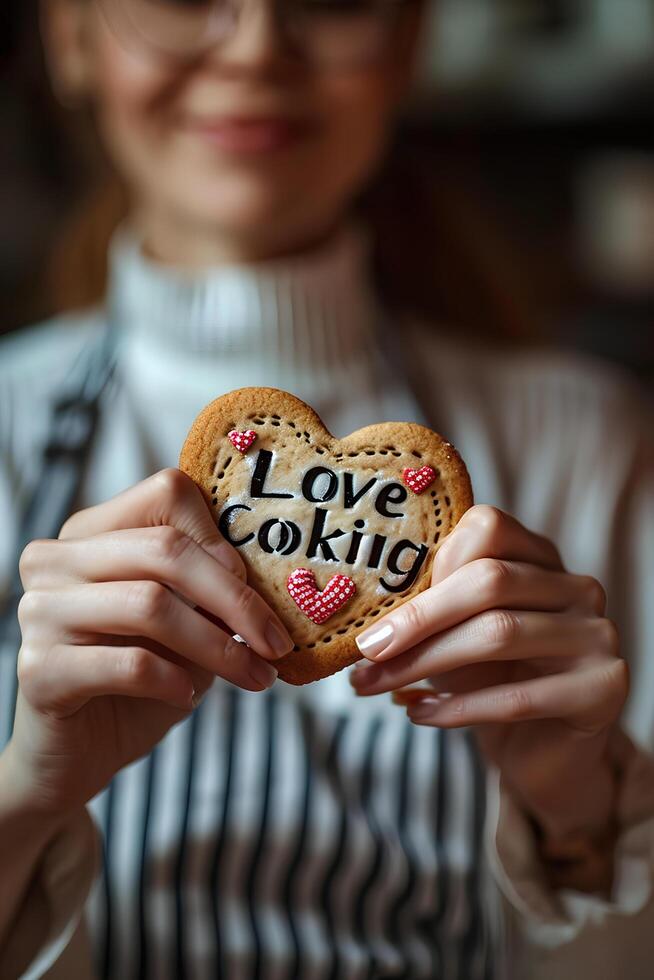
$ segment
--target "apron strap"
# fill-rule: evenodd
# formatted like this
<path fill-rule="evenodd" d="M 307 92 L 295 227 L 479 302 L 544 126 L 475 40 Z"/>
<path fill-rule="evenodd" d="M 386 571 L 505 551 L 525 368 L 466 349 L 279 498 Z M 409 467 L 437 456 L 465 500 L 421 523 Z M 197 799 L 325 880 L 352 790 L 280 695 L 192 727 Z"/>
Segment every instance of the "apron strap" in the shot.
<path fill-rule="evenodd" d="M 18 568 L 21 552 L 31 540 L 45 538 L 57 538 L 62 525 L 70 515 L 82 482 L 100 415 L 100 400 L 115 369 L 114 336 L 110 327 L 105 327 L 100 336 L 85 346 L 71 370 L 74 380 L 68 380 L 65 392 L 52 404 L 48 437 L 42 450 L 39 471 L 21 516 L 11 580 L 6 598 L 0 607 L 0 652 L 15 659 L 20 648 L 21 634 L 16 611 L 24 591 Z"/>

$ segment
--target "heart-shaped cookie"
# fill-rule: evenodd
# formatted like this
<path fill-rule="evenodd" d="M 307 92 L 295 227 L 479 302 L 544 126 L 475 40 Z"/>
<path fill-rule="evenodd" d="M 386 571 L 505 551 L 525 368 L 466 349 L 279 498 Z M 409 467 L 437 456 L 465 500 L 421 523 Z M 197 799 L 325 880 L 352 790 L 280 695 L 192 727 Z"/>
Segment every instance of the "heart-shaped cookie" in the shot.
<path fill-rule="evenodd" d="M 423 425 L 388 422 L 363 428 L 340 440 L 332 437 L 311 407 L 288 393 L 270 388 L 244 388 L 214 400 L 195 420 L 180 455 L 180 468 L 198 484 L 223 535 L 238 549 L 248 568 L 249 582 L 281 616 L 296 644 L 293 651 L 275 664 L 282 679 L 295 685 L 323 678 L 361 659 L 354 637 L 379 617 L 429 586 L 434 554 L 472 502 L 472 491 L 466 467 L 453 446 Z"/>

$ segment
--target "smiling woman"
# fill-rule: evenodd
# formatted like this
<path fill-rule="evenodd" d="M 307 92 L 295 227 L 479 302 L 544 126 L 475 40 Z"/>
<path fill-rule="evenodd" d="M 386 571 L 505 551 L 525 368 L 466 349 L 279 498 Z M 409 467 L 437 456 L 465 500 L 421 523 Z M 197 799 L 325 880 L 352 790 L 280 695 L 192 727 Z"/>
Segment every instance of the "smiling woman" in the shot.
<path fill-rule="evenodd" d="M 362 35 L 346 66 L 315 67 L 310 38 L 325 38 L 325 28 L 308 20 L 298 44 L 281 25 L 275 7 L 266 3 L 250 7 L 238 30 L 204 50 L 181 50 L 175 59 L 163 54 L 153 43 L 151 24 L 148 42 L 133 30 L 127 39 L 106 13 L 106 3 L 75 0 L 50 0 L 53 69 L 64 89 L 93 100 L 98 127 L 113 164 L 133 193 L 156 202 L 147 217 L 158 259 L 192 268 L 215 261 L 235 261 L 279 254 L 318 243 L 331 230 L 335 218 L 375 167 L 388 136 L 386 121 L 401 99 L 409 82 L 410 55 L 417 38 L 419 5 L 401 4 L 396 26 L 401 28 L 399 37 L 387 21 L 386 6 L 366 8 L 364 21 L 374 27 L 371 35 Z M 328 17 L 353 40 L 347 4 L 334 4 Z M 109 8 L 117 14 L 132 9 L 128 1 L 113 0 Z M 144 4 L 154 12 L 168 10 L 174 4 Z M 158 168 L 151 167 L 153 154 L 157 156 Z M 243 82 L 244 64 L 250 77 Z"/>
<path fill-rule="evenodd" d="M 385 169 L 397 117 L 411 87 L 424 4 L 289 3 L 255 0 L 234 7 L 121 0 L 43 0 L 44 35 L 55 89 L 89 109 L 118 191 L 99 239 L 95 228 L 68 274 L 84 285 L 89 255 L 107 265 L 92 305 L 6 339 L 0 352 L 0 521 L 0 657 L 0 975 L 276 978 L 401 976 L 425 980 L 502 978 L 507 955 L 518 979 L 646 978 L 654 911 L 651 862 L 654 791 L 653 760 L 626 732 L 648 742 L 654 729 L 651 598 L 654 543 L 654 427 L 638 390 L 596 365 L 465 341 L 458 326 L 465 321 L 487 335 L 516 328 L 513 290 L 503 297 L 494 246 L 480 275 L 472 260 L 482 231 L 443 184 L 437 207 L 424 205 L 408 169 Z M 218 452 L 198 431 L 179 469 L 179 451 L 202 407 L 234 389 L 294 391 L 338 435 L 390 420 L 394 433 L 443 432 L 466 460 L 477 501 L 439 487 L 456 458 L 448 441 L 425 447 L 389 438 L 337 451 L 311 411 L 229 407 Z M 334 639 L 324 618 L 335 602 L 351 608 L 358 652 L 370 662 L 299 688 L 284 684 L 284 659 L 292 653 L 300 667 Z M 444 320 L 412 315 L 424 296 L 447 311 Z M 281 569 L 285 605 L 268 601 Z M 323 581 L 324 566 L 340 557 L 341 573 Z M 247 548 L 273 566 L 257 575 Z M 298 621 L 306 631 L 306 649 L 288 632 Z M 219 504 L 239 509 L 221 524 Z M 405 591 L 415 571 L 423 591 Z M 639 676 L 629 701 L 629 668 Z"/>
<path fill-rule="evenodd" d="M 48 304 L 55 312 L 92 305 L 105 295 L 108 242 L 128 211 L 132 184 L 126 180 L 126 165 L 134 169 L 134 180 L 149 190 L 169 174 L 159 193 L 175 211 L 178 234 L 187 222 L 189 206 L 201 217 L 255 223 L 254 238 L 243 247 L 274 253 L 285 248 L 268 237 L 286 224 L 303 220 L 298 211 L 320 185 L 322 198 L 311 206 L 327 210 L 343 197 L 342 187 L 358 170 L 370 171 L 369 183 L 350 192 L 351 203 L 370 230 L 376 286 L 389 306 L 453 325 L 457 330 L 497 339 L 537 340 L 540 335 L 537 313 L 529 309 L 529 275 L 489 215 L 484 213 L 457 165 L 423 148 L 409 128 L 379 133 L 378 96 L 398 86 L 405 91 L 412 72 L 385 71 L 373 87 L 361 66 L 393 38 L 393 59 L 401 65 L 403 43 L 410 47 L 419 3 L 305 4 L 332 17 L 335 33 L 351 32 L 352 15 L 373 27 L 350 70 L 313 73 L 311 85 L 300 84 L 286 62 L 281 80 L 303 93 L 283 98 L 262 97 L 261 84 L 234 100 L 226 83 L 217 99 L 206 79 L 180 110 L 166 81 L 176 62 L 145 41 L 143 32 L 131 31 L 117 74 L 103 102 L 118 131 L 100 140 L 92 138 L 93 131 L 110 124 L 102 111 L 89 123 L 82 64 L 77 60 L 55 73 L 67 103 L 78 105 L 75 124 L 78 145 L 89 155 L 89 187 L 60 232 L 48 266 Z M 134 0 L 99 0 L 105 22 L 127 30 L 126 14 Z M 139 67 L 139 50 L 151 65 L 150 80 L 159 79 L 161 105 L 140 71 L 126 90 L 131 71 Z M 201 237 L 197 228 L 182 259 L 187 264 L 202 260 Z M 155 12 L 183 5 L 137 0 L 134 5 Z M 195 176 L 182 201 L 176 199 L 189 167 Z M 168 151 L 160 142 L 173 124 L 177 147 Z M 190 4 L 206 11 L 217 17 L 221 4 Z M 153 174 L 149 154 L 157 152 L 162 164 Z M 330 33 L 315 28 L 308 33 L 323 42 Z M 306 59 L 311 44 L 296 45 L 301 53 Z M 135 140 L 129 138 L 130 119 L 135 121 Z M 230 82 L 229 57 L 222 68 Z M 118 104 L 116 117 L 110 114 L 114 98 Z M 349 47 L 340 39 L 340 58 Z M 214 199 L 218 176 L 221 196 Z M 75 31 L 63 21 L 67 36 Z M 209 68 L 216 52 L 208 52 Z M 238 45 L 230 55 L 238 59 Z"/>

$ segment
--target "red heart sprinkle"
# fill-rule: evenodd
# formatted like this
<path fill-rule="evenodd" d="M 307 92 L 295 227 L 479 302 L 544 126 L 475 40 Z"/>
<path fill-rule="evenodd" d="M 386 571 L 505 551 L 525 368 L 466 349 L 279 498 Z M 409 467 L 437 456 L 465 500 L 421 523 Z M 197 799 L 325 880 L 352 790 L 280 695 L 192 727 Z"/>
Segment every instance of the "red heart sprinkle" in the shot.
<path fill-rule="evenodd" d="M 353 597 L 356 592 L 356 585 L 352 579 L 342 574 L 336 574 L 328 582 L 323 591 L 318 591 L 314 572 L 305 568 L 298 568 L 290 574 L 287 580 L 287 587 L 289 594 L 301 611 L 315 624 L 320 625 L 326 621 Z"/>
<path fill-rule="evenodd" d="M 248 450 L 257 437 L 257 433 L 253 430 L 247 430 L 240 432 L 237 430 L 233 430 L 228 433 L 228 438 L 236 450 L 243 454 L 247 453 Z"/>
<path fill-rule="evenodd" d="M 436 478 L 436 472 L 430 465 L 424 465 L 421 469 L 417 470 L 409 468 L 404 469 L 402 475 L 404 484 L 416 494 L 418 495 L 422 493 L 433 483 Z"/>

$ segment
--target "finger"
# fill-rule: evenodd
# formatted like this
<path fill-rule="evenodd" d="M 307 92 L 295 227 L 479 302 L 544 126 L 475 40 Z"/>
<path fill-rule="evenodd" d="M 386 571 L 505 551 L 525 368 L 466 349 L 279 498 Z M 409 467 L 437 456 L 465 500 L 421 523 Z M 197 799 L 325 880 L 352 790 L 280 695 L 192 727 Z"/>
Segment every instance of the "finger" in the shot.
<path fill-rule="evenodd" d="M 458 568 L 478 558 L 492 558 L 536 564 L 554 571 L 563 571 L 563 565 L 558 551 L 554 544 L 546 538 L 526 528 L 510 515 L 497 508 L 486 505 L 475 505 L 467 511 L 454 529 L 447 537 L 437 552 L 433 565 L 432 584 L 440 582 Z"/>
<path fill-rule="evenodd" d="M 192 603 L 226 624 L 233 633 L 237 633 L 264 658 L 276 659 L 290 652 L 294 644 L 282 622 L 259 595 L 239 578 L 232 575 L 189 537 L 170 525 L 163 527 L 130 529 L 99 534 L 92 539 L 48 540 L 32 542 L 24 556 L 23 572 L 26 582 L 34 588 L 50 588 L 77 583 L 149 580 L 167 585 Z"/>
<path fill-rule="evenodd" d="M 546 570 L 536 565 L 493 558 L 478 558 L 455 570 L 445 579 L 403 604 L 356 638 L 357 645 L 364 656 L 377 662 L 394 657 L 425 639 L 487 610 L 499 608 L 552 611 L 584 611 L 603 616 L 606 598 L 601 586 L 594 578 Z"/>
<path fill-rule="evenodd" d="M 405 705 L 438 695 L 449 695 L 453 693 L 465 693 L 501 684 L 509 680 L 514 666 L 509 663 L 494 663 L 478 664 L 446 672 L 441 675 L 429 678 L 427 682 L 418 687 L 414 686 L 397 689 L 392 692 L 392 701 L 399 705 Z"/>
<path fill-rule="evenodd" d="M 194 685 L 190 674 L 181 667 L 169 662 L 142 646 L 80 646 L 58 645 L 49 649 L 45 657 L 29 646 L 22 646 L 18 662 L 18 676 L 23 693 L 33 706 L 42 712 L 64 717 L 74 713 L 94 697 L 117 695 L 161 701 L 185 711 L 191 710 L 193 703 Z"/>
<path fill-rule="evenodd" d="M 525 659 L 585 657 L 591 654 L 613 657 L 618 655 L 618 640 L 614 625 L 609 620 L 577 616 L 569 614 L 525 612 L 510 610 L 494 610 L 475 617 L 420 644 L 390 661 L 372 664 L 358 664 L 349 676 L 358 693 L 375 694 L 396 689 L 463 667 L 491 661 L 516 661 Z"/>
<path fill-rule="evenodd" d="M 107 501 L 76 513 L 65 522 L 59 534 L 60 539 L 91 537 L 104 532 L 139 527 L 173 526 L 193 540 L 229 571 L 243 579 L 247 578 L 245 566 L 238 552 L 221 536 L 200 490 L 188 476 L 179 470 L 168 468 L 133 486 Z"/>
<path fill-rule="evenodd" d="M 162 644 L 185 659 L 248 690 L 261 690 L 270 686 L 278 676 L 276 670 L 243 643 L 238 642 L 185 603 L 165 586 L 151 581 L 96 583 L 53 590 L 33 590 L 23 597 L 19 610 L 24 639 L 29 642 L 48 643 L 53 634 L 63 637 L 64 642 L 83 642 L 89 636 L 107 633 L 122 636 L 141 636 Z"/>
<path fill-rule="evenodd" d="M 433 687 L 426 685 L 403 688 L 392 692 L 391 697 L 392 701 L 399 706 L 407 707 L 419 704 L 425 701 L 432 703 L 442 695 L 434 691 Z"/>
<path fill-rule="evenodd" d="M 114 636 L 105 634 L 100 636 L 98 642 L 110 647 L 135 646 L 142 646 L 161 658 L 179 666 L 189 674 L 195 691 L 194 706 L 200 696 L 207 692 L 214 682 L 216 677 L 215 673 L 210 672 L 178 654 L 163 644 L 142 636 Z M 80 644 L 84 647 L 88 644 Z M 89 640 L 90 644 L 95 641 Z"/>
<path fill-rule="evenodd" d="M 596 734 L 617 718 L 626 698 L 627 688 L 626 665 L 619 659 L 607 664 L 565 674 L 558 674 L 519 683 L 502 685 L 493 688 L 443 697 L 438 695 L 410 704 L 407 710 L 408 717 L 417 724 L 430 725 L 445 728 L 455 728 L 473 725 L 500 724 L 549 719 L 563 719 L 582 734 Z"/>

